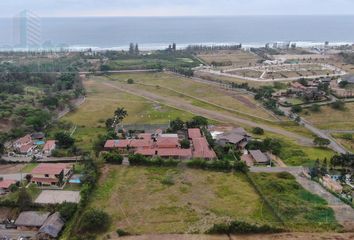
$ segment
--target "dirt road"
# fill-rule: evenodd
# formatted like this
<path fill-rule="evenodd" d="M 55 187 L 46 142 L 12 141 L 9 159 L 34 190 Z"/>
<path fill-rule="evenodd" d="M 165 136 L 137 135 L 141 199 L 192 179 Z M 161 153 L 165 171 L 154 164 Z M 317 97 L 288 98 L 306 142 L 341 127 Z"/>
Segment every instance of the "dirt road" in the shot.
<path fill-rule="evenodd" d="M 280 234 L 260 234 L 238 235 L 233 235 L 229 236 L 225 235 L 180 235 L 174 234 L 154 235 L 150 235 L 132 236 L 120 238 L 112 238 L 112 239 L 135 240 L 196 240 L 298 240 L 300 239 L 305 240 L 309 239 L 314 240 L 324 240 L 322 239 L 331 240 L 345 240 L 354 239 L 354 233 L 282 233 Z"/>
<path fill-rule="evenodd" d="M 107 80 L 103 84 L 109 87 L 114 88 L 120 91 L 126 92 L 130 94 L 140 96 L 150 101 L 165 105 L 174 108 L 192 113 L 196 115 L 200 115 L 208 118 L 214 120 L 224 123 L 241 124 L 247 125 L 251 127 L 258 127 L 262 128 L 267 131 L 286 136 L 298 141 L 301 144 L 307 146 L 313 146 L 313 141 L 310 139 L 292 132 L 291 132 L 278 128 L 271 127 L 267 125 L 258 123 L 248 120 L 233 116 L 225 113 L 221 113 L 199 107 L 195 106 L 188 102 L 181 99 L 178 102 L 172 99 L 167 98 L 135 87 L 129 86 L 125 84 L 116 83 L 114 84 Z"/>

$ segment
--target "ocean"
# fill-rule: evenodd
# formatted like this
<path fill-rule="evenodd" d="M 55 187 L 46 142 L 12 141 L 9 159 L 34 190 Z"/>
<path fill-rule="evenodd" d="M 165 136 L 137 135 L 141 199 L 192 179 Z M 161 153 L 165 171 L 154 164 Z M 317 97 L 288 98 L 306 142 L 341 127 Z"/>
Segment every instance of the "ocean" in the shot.
<path fill-rule="evenodd" d="M 310 45 L 323 44 L 326 40 L 333 44 L 354 43 L 354 16 L 239 16 L 235 17 L 102 17 L 66 18 L 42 18 L 42 42 L 50 41 L 54 45 L 64 44 L 72 48 L 122 49 L 127 49 L 130 42 L 139 43 L 141 49 L 157 49 L 164 48 L 174 42 L 180 47 L 184 47 L 190 44 L 203 44 L 207 45 L 218 44 L 232 44 L 241 43 L 245 46 L 261 46 L 269 42 L 296 42 L 300 45 Z M 0 46 L 13 46 L 13 32 L 12 19 L 6 18 L 0 18 Z"/>

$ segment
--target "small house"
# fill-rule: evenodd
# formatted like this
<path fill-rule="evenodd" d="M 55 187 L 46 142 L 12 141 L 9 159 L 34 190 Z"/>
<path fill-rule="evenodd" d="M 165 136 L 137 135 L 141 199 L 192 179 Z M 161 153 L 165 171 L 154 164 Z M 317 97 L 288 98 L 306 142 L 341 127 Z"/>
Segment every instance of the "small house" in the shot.
<path fill-rule="evenodd" d="M 338 193 L 342 193 L 343 189 L 342 185 L 338 182 L 332 179 L 329 175 L 324 175 L 320 180 L 320 181 L 325 187 L 334 192 Z"/>
<path fill-rule="evenodd" d="M 22 212 L 17 219 L 16 218 L 15 224 L 20 231 L 38 231 L 45 222 L 49 216 L 50 214 L 49 212 L 29 211 L 25 211 L 27 212 Z"/>
<path fill-rule="evenodd" d="M 249 153 L 250 156 L 253 160 L 255 164 L 260 165 L 266 165 L 270 163 L 270 160 L 266 154 L 265 154 L 259 150 L 250 150 Z"/>
<path fill-rule="evenodd" d="M 48 156 L 50 156 L 55 149 L 56 147 L 56 141 L 54 140 L 48 140 L 45 144 L 42 151 L 44 152 L 42 153 Z"/>
<path fill-rule="evenodd" d="M 10 187 L 15 184 L 18 183 L 14 180 L 3 180 L 1 181 L 0 182 L 0 195 L 8 193 L 10 191 Z"/>
<path fill-rule="evenodd" d="M 42 163 L 32 170 L 32 174 L 31 172 L 32 177 L 31 181 L 36 184 L 40 186 L 60 186 L 63 182 L 71 177 L 73 170 L 72 165 L 68 164 L 58 163 L 53 164 L 49 163 Z"/>
<path fill-rule="evenodd" d="M 64 226 L 64 222 L 62 218 L 61 217 L 59 212 L 55 212 L 55 213 L 51 215 L 48 217 L 40 228 L 37 235 L 37 239 L 42 240 L 49 240 L 56 239 L 63 228 Z"/>

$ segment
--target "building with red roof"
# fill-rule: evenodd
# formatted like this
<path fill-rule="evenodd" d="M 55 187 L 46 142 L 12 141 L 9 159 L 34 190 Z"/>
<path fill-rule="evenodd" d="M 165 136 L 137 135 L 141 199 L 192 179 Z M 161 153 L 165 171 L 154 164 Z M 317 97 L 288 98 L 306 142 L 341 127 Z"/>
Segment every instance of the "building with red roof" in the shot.
<path fill-rule="evenodd" d="M 71 176 L 72 172 L 73 172 L 72 167 L 73 166 L 69 164 L 59 163 L 42 163 L 37 166 L 37 167 L 33 169 L 31 173 L 32 177 L 31 181 L 36 184 L 40 186 L 45 185 L 58 185 L 62 183 Z"/>
<path fill-rule="evenodd" d="M 121 140 L 107 140 L 104 146 L 105 149 L 108 150 L 112 150 L 116 149 L 119 150 L 123 150 L 127 149 L 131 141 L 132 140 L 127 139 L 123 139 Z"/>
<path fill-rule="evenodd" d="M 157 155 L 163 158 L 175 158 L 184 159 L 188 159 L 192 158 L 192 150 L 190 149 L 172 148 L 162 148 L 157 150 Z"/>
<path fill-rule="evenodd" d="M 215 151 L 210 148 L 206 138 L 202 137 L 203 138 L 196 138 L 192 139 L 193 147 L 193 157 L 195 158 L 210 159 L 215 159 L 216 157 Z"/>
<path fill-rule="evenodd" d="M 43 154 L 50 156 L 55 149 L 56 147 L 56 141 L 54 140 L 48 140 L 45 144 L 42 151 L 43 151 Z"/>
<path fill-rule="evenodd" d="M 0 194 L 4 194 L 8 192 L 9 192 L 10 187 L 15 184 L 16 184 L 16 181 L 14 180 L 3 180 L 1 181 L 0 182 Z"/>
<path fill-rule="evenodd" d="M 158 137 L 156 143 L 157 148 L 179 148 L 180 146 L 178 137 Z"/>
<path fill-rule="evenodd" d="M 148 157 L 153 157 L 157 155 L 157 149 L 153 148 L 141 148 L 143 149 L 138 149 L 133 153 L 138 154 Z"/>
<path fill-rule="evenodd" d="M 195 128 L 191 129 L 188 129 L 188 135 L 189 139 L 200 138 L 202 137 L 201 132 L 199 128 Z"/>
<path fill-rule="evenodd" d="M 129 147 L 134 149 L 147 148 L 152 148 L 153 146 L 153 141 L 150 139 L 135 139 L 131 140 L 131 141 L 129 145 Z"/>

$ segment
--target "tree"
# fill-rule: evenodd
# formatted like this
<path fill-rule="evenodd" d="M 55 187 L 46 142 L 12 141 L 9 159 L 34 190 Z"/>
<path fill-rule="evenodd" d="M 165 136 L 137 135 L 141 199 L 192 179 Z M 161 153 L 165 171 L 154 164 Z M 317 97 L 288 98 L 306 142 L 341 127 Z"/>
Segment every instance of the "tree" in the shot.
<path fill-rule="evenodd" d="M 314 113 L 319 112 L 321 111 L 321 109 L 320 105 L 316 104 L 312 104 L 314 105 L 311 105 L 310 110 L 312 112 L 316 112 Z"/>
<path fill-rule="evenodd" d="M 75 141 L 69 134 L 62 132 L 58 132 L 60 133 L 55 134 L 55 138 L 58 144 L 59 148 L 63 148 L 66 149 L 72 147 L 74 145 Z"/>
<path fill-rule="evenodd" d="M 0 155 L 4 154 L 5 150 L 5 148 L 4 144 L 0 142 Z"/>
<path fill-rule="evenodd" d="M 299 113 L 303 111 L 301 110 L 303 110 L 301 106 L 297 105 L 295 107 L 294 105 L 291 109 L 291 112 L 295 113 Z"/>
<path fill-rule="evenodd" d="M 170 126 L 170 127 L 172 131 L 172 132 L 176 132 L 180 130 L 183 130 L 184 126 L 184 122 L 179 118 L 175 118 L 177 119 L 171 121 Z"/>
<path fill-rule="evenodd" d="M 130 84 L 134 84 L 134 80 L 130 78 L 130 79 L 127 80 L 127 83 Z"/>
<path fill-rule="evenodd" d="M 104 161 L 108 163 L 115 164 L 122 164 L 123 160 L 123 156 L 121 155 L 117 152 L 108 152 L 110 153 L 105 153 L 103 156 Z"/>
<path fill-rule="evenodd" d="M 208 125 L 208 120 L 205 118 L 201 116 L 197 116 L 193 117 L 191 121 L 187 122 L 188 129 L 189 128 L 196 128 L 207 127 Z"/>
<path fill-rule="evenodd" d="M 349 83 L 349 82 L 345 80 L 340 82 L 339 82 L 338 86 L 341 88 L 345 88 Z"/>
<path fill-rule="evenodd" d="M 124 108 L 124 107 L 122 108 L 117 108 L 114 113 L 115 118 L 119 120 L 120 123 L 127 115 L 128 117 L 128 113 Z"/>
<path fill-rule="evenodd" d="M 137 56 L 138 55 L 140 51 L 139 52 L 139 47 L 137 43 L 136 42 L 134 52 Z"/>
<path fill-rule="evenodd" d="M 253 128 L 252 132 L 253 134 L 262 135 L 264 134 L 264 129 L 263 129 L 259 127 L 254 127 L 256 128 Z"/>
<path fill-rule="evenodd" d="M 70 220 L 72 216 L 73 216 L 77 209 L 77 205 L 78 204 L 69 202 L 65 202 L 61 204 L 59 208 L 59 212 L 62 218 L 66 221 Z"/>
<path fill-rule="evenodd" d="M 190 141 L 186 139 L 184 139 L 179 143 L 181 144 L 181 148 L 184 149 L 189 149 L 190 147 Z"/>
<path fill-rule="evenodd" d="M 176 51 L 176 43 L 173 43 L 172 48 L 173 51 Z"/>
<path fill-rule="evenodd" d="M 29 210 L 30 207 L 32 203 L 32 199 L 30 195 L 27 191 L 26 188 L 21 188 L 18 195 L 17 204 L 18 205 L 20 210 L 22 211 Z"/>
<path fill-rule="evenodd" d="M 109 226 L 109 215 L 101 210 L 95 209 L 89 209 L 84 212 L 81 219 L 79 227 L 80 232 L 88 232 L 92 233 L 97 232 L 104 232 Z"/>
<path fill-rule="evenodd" d="M 325 138 L 317 137 L 314 139 L 314 144 L 318 146 L 323 147 L 328 146 L 330 144 L 330 140 Z"/>
<path fill-rule="evenodd" d="M 129 48 L 129 54 L 133 55 L 135 50 L 134 43 L 130 43 Z"/>
<path fill-rule="evenodd" d="M 338 110 L 344 110 L 345 108 L 345 103 L 342 101 L 338 100 L 334 102 L 331 104 L 331 106 L 332 108 Z"/>

